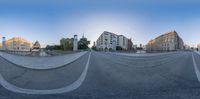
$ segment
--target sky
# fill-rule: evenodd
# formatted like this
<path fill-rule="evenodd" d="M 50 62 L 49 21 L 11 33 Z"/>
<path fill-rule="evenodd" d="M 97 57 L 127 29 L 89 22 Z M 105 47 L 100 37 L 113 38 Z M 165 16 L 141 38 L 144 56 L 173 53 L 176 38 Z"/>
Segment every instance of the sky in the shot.
<path fill-rule="evenodd" d="M 179 35 L 184 41 L 187 45 L 194 46 L 200 43 L 200 2 L 193 0 L 0 0 L 0 40 L 4 36 L 9 39 L 15 36 L 23 37 L 32 42 L 34 42 L 37 40 L 41 43 L 42 47 L 49 45 L 59 44 L 60 38 L 71 38 L 75 34 L 77 34 L 79 38 L 83 35 L 91 41 L 91 46 L 97 39 L 103 31 L 109 31 L 117 34 L 121 34 L 129 38 L 131 38 L 134 44 L 147 44 L 149 40 L 153 39 L 162 34 L 171 31 L 176 30 Z"/>

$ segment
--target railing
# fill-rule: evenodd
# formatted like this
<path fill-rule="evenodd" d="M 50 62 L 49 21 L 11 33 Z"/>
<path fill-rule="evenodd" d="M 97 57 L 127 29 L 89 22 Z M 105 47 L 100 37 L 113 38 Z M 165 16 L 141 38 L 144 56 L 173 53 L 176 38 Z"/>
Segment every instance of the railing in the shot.
<path fill-rule="evenodd" d="M 37 51 L 23 51 L 9 50 L 0 50 L 2 52 L 9 53 L 10 54 L 14 54 L 18 55 L 25 56 L 29 55 Z"/>
<path fill-rule="evenodd" d="M 0 52 L 5 52 L 6 53 L 18 55 L 25 56 L 55 56 L 68 54 L 73 53 L 84 51 L 86 50 L 80 50 L 73 52 L 75 51 L 46 51 L 48 50 L 40 51 L 42 50 L 38 51 L 40 50 L 36 51 L 35 50 L 29 51 L 24 51 L 10 50 L 0 50 Z"/>
<path fill-rule="evenodd" d="M 66 51 L 58 50 L 54 50 L 52 51 L 45 51 L 48 55 L 53 56 L 63 55 L 75 53 L 84 51 L 85 50 L 72 51 Z"/>

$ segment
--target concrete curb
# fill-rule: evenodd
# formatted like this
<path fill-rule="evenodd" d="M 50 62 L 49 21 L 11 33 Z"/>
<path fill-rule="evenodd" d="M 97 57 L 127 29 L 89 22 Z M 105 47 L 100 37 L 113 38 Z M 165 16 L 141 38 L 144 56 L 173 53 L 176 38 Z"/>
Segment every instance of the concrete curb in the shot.
<path fill-rule="evenodd" d="M 91 53 L 90 51 L 89 55 L 86 65 L 83 71 L 78 79 L 74 82 L 68 86 L 63 87 L 61 88 L 55 89 L 43 90 L 39 90 L 29 89 L 21 88 L 11 84 L 3 78 L 3 77 L 0 73 L 0 84 L 5 88 L 10 91 L 18 93 L 31 94 L 58 94 L 72 91 L 80 87 L 85 79 L 86 77 L 89 66 L 91 54 Z"/>
<path fill-rule="evenodd" d="M 87 51 L 83 52 L 81 52 L 74 54 L 60 56 L 48 57 L 31 57 L 21 56 L 13 55 L 5 53 L 0 52 L 0 57 L 1 57 L 7 61 L 11 63 L 20 67 L 22 67 L 30 69 L 36 69 L 40 70 L 53 69 L 61 67 L 66 65 L 72 63 L 87 53 Z M 5 56 L 8 55 L 9 57 Z M 23 61 L 26 60 L 26 62 Z"/>

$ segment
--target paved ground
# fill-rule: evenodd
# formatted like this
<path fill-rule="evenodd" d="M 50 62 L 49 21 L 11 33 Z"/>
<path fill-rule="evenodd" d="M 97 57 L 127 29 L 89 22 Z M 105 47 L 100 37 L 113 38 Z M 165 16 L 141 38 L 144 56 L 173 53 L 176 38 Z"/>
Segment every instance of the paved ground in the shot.
<path fill-rule="evenodd" d="M 4 52 L 0 52 L 0 57 L 4 58 L 5 59 L 14 64 L 22 66 L 27 68 L 34 69 L 50 69 L 60 67 L 64 65 L 68 64 L 76 60 L 88 52 L 85 51 L 83 52 L 79 52 L 71 54 L 62 55 L 58 56 L 46 57 L 34 57 L 26 56 L 22 56 L 11 54 L 6 53 Z"/>
<path fill-rule="evenodd" d="M 116 55 L 120 55 L 129 56 L 156 56 L 161 55 L 170 54 L 171 53 L 172 54 L 176 52 L 169 52 L 155 53 L 140 53 L 126 52 L 128 53 L 120 52 L 106 52 L 108 53 Z"/>
<path fill-rule="evenodd" d="M 192 56 L 191 52 L 179 52 L 171 54 L 160 55 L 152 56 L 122 56 L 99 52 L 92 52 L 89 66 L 86 78 L 82 84 L 79 88 L 71 92 L 61 94 L 49 95 L 34 95 L 20 94 L 8 91 L 4 88 L 0 86 L 0 98 L 5 99 L 200 99 L 200 83 L 197 78 L 194 68 L 193 63 Z M 0 58 L 0 72 L 6 80 L 11 83 L 20 87 L 26 88 L 37 89 L 45 89 L 58 88 L 69 84 L 76 80 L 83 70 L 87 61 L 89 53 L 71 64 L 61 68 L 44 71 L 37 71 L 29 69 L 22 68 L 6 62 Z M 200 70 L 200 56 L 194 53 L 194 57 L 198 67 Z M 17 76 L 17 78 L 14 77 Z"/>

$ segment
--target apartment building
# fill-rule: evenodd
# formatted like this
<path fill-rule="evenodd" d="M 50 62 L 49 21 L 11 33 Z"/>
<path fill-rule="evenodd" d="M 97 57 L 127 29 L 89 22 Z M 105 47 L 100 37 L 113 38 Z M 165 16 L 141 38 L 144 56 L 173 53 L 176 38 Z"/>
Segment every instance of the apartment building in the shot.
<path fill-rule="evenodd" d="M 114 33 L 106 31 L 104 31 L 97 40 L 96 42 L 96 46 L 97 50 L 118 50 L 116 49 L 121 48 L 123 50 L 128 50 L 128 47 L 133 46 L 129 44 L 132 44 L 131 40 L 130 40 L 126 37 L 122 35 L 118 35 Z"/>
<path fill-rule="evenodd" d="M 4 36 L 2 43 L 0 43 L 0 48 L 3 50 L 12 50 L 23 51 L 27 51 L 31 49 L 32 45 L 32 43 L 21 37 L 14 37 L 8 40 L 7 39 L 6 41 Z"/>
<path fill-rule="evenodd" d="M 158 51 L 172 51 L 184 49 L 184 43 L 182 39 L 181 39 L 176 31 L 170 31 L 172 32 L 168 32 L 162 35 L 161 35 L 154 39 L 149 41 L 147 45 L 146 44 L 146 48 L 147 52 Z"/>

